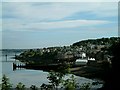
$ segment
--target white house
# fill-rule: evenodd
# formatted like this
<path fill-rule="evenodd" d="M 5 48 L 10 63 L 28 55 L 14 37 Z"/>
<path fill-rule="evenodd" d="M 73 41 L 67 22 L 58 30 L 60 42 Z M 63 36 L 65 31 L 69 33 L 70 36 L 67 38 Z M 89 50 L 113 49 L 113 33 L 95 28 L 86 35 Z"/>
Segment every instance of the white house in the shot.
<path fill-rule="evenodd" d="M 86 58 L 86 53 L 83 52 L 81 55 L 82 59 L 85 58 Z"/>
<path fill-rule="evenodd" d="M 87 59 L 76 59 L 75 64 L 76 65 L 86 65 L 88 61 Z"/>
<path fill-rule="evenodd" d="M 88 56 L 88 60 L 87 65 L 94 65 L 98 62 L 94 59 L 96 58 L 89 58 Z"/>
<path fill-rule="evenodd" d="M 95 61 L 95 58 L 89 58 L 88 56 L 88 60 L 93 61 Z"/>

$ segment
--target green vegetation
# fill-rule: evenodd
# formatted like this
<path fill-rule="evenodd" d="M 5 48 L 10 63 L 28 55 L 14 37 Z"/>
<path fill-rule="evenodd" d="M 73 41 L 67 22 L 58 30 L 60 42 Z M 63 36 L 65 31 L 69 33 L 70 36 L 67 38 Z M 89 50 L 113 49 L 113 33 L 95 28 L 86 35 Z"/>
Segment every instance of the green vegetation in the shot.
<path fill-rule="evenodd" d="M 91 85 L 90 83 L 86 83 L 81 85 L 78 84 L 80 83 L 76 83 L 76 81 L 73 75 L 71 75 L 71 77 L 65 80 L 64 81 L 64 76 L 67 74 L 63 74 L 59 72 L 51 71 L 50 73 L 49 71 L 48 77 L 47 77 L 50 82 L 48 83 L 50 84 L 45 84 L 43 83 L 40 87 L 39 89 L 37 86 L 33 85 L 30 86 L 29 90 L 55 90 L 59 89 L 70 90 L 74 90 L 78 89 L 83 90 L 90 90 L 91 86 Z M 1 90 L 12 90 L 14 87 L 13 88 L 11 83 L 10 85 L 9 78 L 4 75 L 3 77 Z M 28 88 L 26 88 L 26 86 L 22 83 L 20 82 L 16 85 L 15 90 L 28 90 Z"/>
<path fill-rule="evenodd" d="M 80 67 L 80 69 L 76 71 L 71 72 L 76 75 L 83 76 L 83 77 L 87 77 L 87 78 L 98 78 L 104 80 L 104 77 L 108 71 L 108 73 L 112 66 L 112 58 L 113 58 L 114 54 L 113 54 L 113 45 L 119 42 L 120 42 L 120 37 L 100 38 L 100 39 L 88 39 L 88 40 L 83 40 L 83 41 L 80 41 L 73 44 L 73 45 L 70 45 L 70 46 L 63 46 L 63 47 L 48 47 L 48 48 L 42 48 L 42 49 L 30 49 L 30 50 L 28 50 L 22 53 L 19 56 L 16 56 L 16 59 L 19 59 L 20 61 L 27 63 L 27 64 L 36 65 L 37 64 L 37 65 L 60 64 L 60 65 L 65 67 L 64 69 L 61 69 L 61 72 L 62 70 L 65 71 L 65 68 L 66 68 L 66 70 L 70 68 L 66 68 L 67 64 L 70 65 L 69 67 L 70 67 L 75 64 L 74 63 L 76 59 L 81 58 L 81 55 L 83 52 L 86 53 L 86 60 L 89 56 L 90 58 L 95 58 L 95 61 L 92 62 L 92 61 L 88 62 L 87 64 L 86 67 Z M 114 51 L 117 54 L 116 51 Z M 60 71 L 59 68 L 58 71 Z"/>
<path fill-rule="evenodd" d="M 54 88 L 58 88 L 59 85 L 62 81 L 62 79 L 64 75 L 62 73 L 58 72 L 51 71 L 51 73 L 50 71 L 48 76 L 49 77 L 47 77 L 50 82 L 49 82 Z"/>
<path fill-rule="evenodd" d="M 120 37 L 109 37 L 111 38 L 107 38 L 93 39 L 83 40 L 79 42 L 74 43 L 73 46 L 87 46 L 91 44 L 92 45 L 112 45 L 112 44 L 117 42 L 120 41 Z"/>
<path fill-rule="evenodd" d="M 108 83 L 105 77 L 109 76 L 108 74 L 114 66 L 115 67 L 120 63 L 115 64 L 117 63 L 115 62 L 119 62 L 118 59 L 119 55 L 118 54 L 115 50 L 117 50 L 115 46 L 119 46 L 120 44 L 118 44 L 120 41 L 120 37 L 112 37 L 110 38 L 93 39 L 85 40 L 81 41 L 73 44 L 73 45 L 61 47 L 52 47 L 40 49 L 32 49 L 25 51 L 18 56 L 15 57 L 15 58 L 20 60 L 21 61 L 31 65 L 43 65 L 56 64 L 60 64 L 61 66 L 55 71 L 53 71 L 49 72 L 49 74 L 47 78 L 50 81 L 49 84 L 44 84 L 39 87 L 43 89 L 44 90 L 52 90 L 57 88 L 61 86 L 67 90 L 73 90 L 77 88 L 81 88 L 81 90 L 90 90 L 91 86 L 91 84 L 89 83 L 85 83 L 81 86 L 79 86 L 76 82 L 74 77 L 72 75 L 70 79 L 64 80 L 64 76 L 68 73 L 69 73 L 70 68 L 74 63 L 77 58 L 81 58 L 81 53 L 86 53 L 86 58 L 90 57 L 91 58 L 95 58 L 95 62 L 88 62 L 86 66 L 84 67 L 80 67 L 80 69 L 76 71 L 72 72 L 73 73 L 76 75 L 79 75 L 84 77 L 93 78 L 98 78 L 103 80 Z M 19 83 L 16 88 L 19 90 L 22 88 L 24 89 L 26 87 L 21 83 Z M 3 87 L 4 88 L 11 88 L 11 83 L 10 85 L 8 81 L 8 84 L 4 84 Z M 37 90 L 38 88 L 34 85 L 33 84 L 30 88 L 33 90 Z M 116 69 L 118 72 L 118 68 L 113 68 Z M 3 81 L 6 81 L 7 79 L 6 80 L 4 79 Z M 8 89 L 4 89 L 2 90 L 6 90 Z"/>
<path fill-rule="evenodd" d="M 77 83 L 76 82 L 74 76 L 72 74 L 71 78 L 63 81 L 63 86 L 64 86 L 66 90 L 74 90 L 78 88 L 79 88 L 79 84 Z M 88 90 L 87 88 L 86 90 Z"/>
<path fill-rule="evenodd" d="M 93 39 L 84 40 L 79 42 L 74 43 L 73 45 L 60 47 L 51 47 L 39 49 L 33 49 L 27 50 L 22 53 L 18 56 L 14 57 L 17 59 L 21 60 L 23 62 L 30 64 L 40 64 L 38 65 L 43 64 L 41 65 L 45 64 L 49 64 L 58 63 L 56 64 L 60 63 L 67 62 L 71 63 L 70 62 L 74 63 L 76 59 L 76 58 L 80 58 L 82 53 L 82 52 L 86 53 L 87 57 L 95 58 L 97 61 L 106 60 L 109 58 L 110 58 L 111 54 L 109 49 L 112 45 L 113 44 L 120 41 L 120 37 L 112 37 L 110 38 Z"/>
<path fill-rule="evenodd" d="M 120 76 L 119 70 L 120 64 L 120 40 L 118 43 L 114 43 L 110 48 L 111 55 L 113 56 L 111 60 L 111 66 L 107 71 L 105 74 L 104 78 L 103 79 L 105 82 L 103 86 L 104 87 L 99 90 L 116 90 L 120 89 L 119 83 L 118 83 Z"/>
<path fill-rule="evenodd" d="M 11 90 L 9 89 L 13 86 L 12 85 L 9 80 L 9 78 L 4 75 L 3 74 L 2 81 L 2 86 L 1 90 Z"/>
<path fill-rule="evenodd" d="M 55 60 L 56 52 L 46 52 L 42 53 L 38 50 L 36 51 L 31 49 L 27 51 L 25 51 L 25 52 L 20 54 L 20 56 L 16 56 L 17 59 L 19 59 L 24 62 L 24 61 L 30 63 L 31 64 L 35 64 L 36 61 L 37 63 L 38 64 L 47 64 L 47 61 L 49 63 L 53 63 L 54 58 Z M 49 57 L 49 58 L 48 59 L 48 57 Z"/>
<path fill-rule="evenodd" d="M 34 86 L 36 85 L 31 85 L 30 89 L 33 90 L 38 90 L 38 87 Z"/>
<path fill-rule="evenodd" d="M 69 72 L 69 68 L 70 68 L 68 64 L 64 65 L 67 67 L 62 66 L 60 67 L 58 72 L 54 71 L 49 72 L 49 73 L 48 77 L 47 77 L 50 82 L 49 81 L 50 84 L 49 85 L 43 84 L 41 87 L 45 89 L 46 88 L 48 88 L 52 90 L 53 89 L 62 88 L 62 87 L 66 89 L 64 90 L 75 90 L 77 88 L 77 84 L 73 75 L 68 79 L 66 80 L 64 80 L 65 75 L 69 74 L 70 70 Z"/>
<path fill-rule="evenodd" d="M 17 90 L 25 90 L 25 85 L 24 85 L 20 82 L 19 82 L 16 87 Z"/>
<path fill-rule="evenodd" d="M 58 71 L 50 71 L 47 78 L 49 80 L 49 84 L 45 84 L 43 83 L 40 87 L 40 89 L 36 86 L 35 85 L 31 85 L 30 88 L 30 90 L 54 90 L 60 89 L 69 90 L 74 90 L 78 88 L 78 89 L 81 88 L 84 90 L 89 90 L 89 86 L 90 88 L 89 84 L 85 85 L 86 84 L 82 84 L 85 86 L 81 86 L 77 83 L 76 82 L 76 81 L 73 75 L 71 75 L 71 77 L 67 79 L 63 78 L 66 77 L 64 76 L 70 73 L 69 68 L 70 68 L 68 64 L 64 65 L 66 66 L 62 66 L 58 68 Z M 2 90 L 12 90 L 12 85 L 9 81 L 9 78 L 4 75 L 3 74 L 2 81 Z M 27 90 L 26 86 L 22 83 L 20 82 L 16 85 L 15 90 Z"/>
<path fill-rule="evenodd" d="M 80 90 L 90 90 L 92 85 L 89 83 L 84 83 L 80 86 Z"/>

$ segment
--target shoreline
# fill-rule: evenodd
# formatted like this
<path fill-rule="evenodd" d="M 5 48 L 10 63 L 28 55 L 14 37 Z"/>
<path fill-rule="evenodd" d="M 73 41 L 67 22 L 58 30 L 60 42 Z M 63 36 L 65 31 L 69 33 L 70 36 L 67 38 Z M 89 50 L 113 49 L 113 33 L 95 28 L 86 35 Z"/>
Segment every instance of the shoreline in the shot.
<path fill-rule="evenodd" d="M 77 76 L 84 77 L 89 79 L 92 79 L 92 80 L 98 80 L 101 81 L 101 83 L 103 84 L 104 82 L 103 78 L 102 78 L 98 75 L 98 73 L 100 74 L 100 73 L 102 73 L 102 71 L 98 72 L 100 69 L 94 69 L 93 71 L 92 70 L 87 70 L 89 68 L 91 69 L 91 67 L 90 66 L 77 67 L 77 68 L 73 68 L 71 69 L 72 71 L 71 72 L 73 74 Z M 94 67 L 92 67 L 93 69 Z M 96 72 L 96 73 L 95 73 Z M 97 72 L 98 72 L 98 73 Z"/>

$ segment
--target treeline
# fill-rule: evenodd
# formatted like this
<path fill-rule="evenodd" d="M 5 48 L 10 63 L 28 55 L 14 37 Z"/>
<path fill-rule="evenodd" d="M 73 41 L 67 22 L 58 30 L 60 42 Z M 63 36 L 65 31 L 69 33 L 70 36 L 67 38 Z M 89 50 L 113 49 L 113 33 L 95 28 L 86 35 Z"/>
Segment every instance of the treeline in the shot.
<path fill-rule="evenodd" d="M 73 46 L 86 46 L 90 44 L 93 45 L 112 45 L 112 44 L 117 42 L 120 41 L 120 37 L 109 37 L 111 38 L 107 38 L 93 39 L 84 40 L 74 43 L 73 42 Z"/>
<path fill-rule="evenodd" d="M 33 62 L 33 65 L 36 61 L 37 63 L 38 64 L 42 64 L 47 63 L 45 64 L 49 63 L 53 63 L 56 55 L 57 55 L 57 52 L 42 52 L 39 50 L 35 50 L 32 49 L 28 50 L 22 53 L 18 56 L 17 56 L 14 58 L 21 60 L 19 61 L 26 62 L 32 64 Z"/>
<path fill-rule="evenodd" d="M 113 44 L 120 42 L 120 37 L 109 37 L 111 38 L 106 38 L 94 39 L 90 39 L 77 42 L 72 45 L 74 47 L 80 47 L 78 48 L 82 47 L 84 52 L 86 53 L 88 57 L 92 57 L 96 59 L 97 60 L 106 60 L 111 59 L 112 55 L 111 48 Z"/>

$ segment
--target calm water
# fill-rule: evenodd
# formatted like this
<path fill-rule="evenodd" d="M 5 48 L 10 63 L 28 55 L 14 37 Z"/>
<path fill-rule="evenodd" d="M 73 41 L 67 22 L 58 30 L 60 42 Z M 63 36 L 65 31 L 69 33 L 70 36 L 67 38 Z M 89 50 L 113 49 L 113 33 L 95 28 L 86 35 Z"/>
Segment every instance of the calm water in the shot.
<path fill-rule="evenodd" d="M 9 53 L 7 57 L 7 61 L 12 61 L 10 62 L 3 62 L 6 61 L 6 57 L 5 56 L 6 52 L 3 53 L 3 55 L 1 55 L 1 50 L 0 52 L 0 67 L 2 67 L 2 69 L 0 70 L 2 74 L 3 74 L 7 75 L 10 79 L 10 81 L 13 85 L 14 87 L 17 83 L 21 82 L 27 86 L 25 87 L 30 87 L 32 85 L 36 85 L 38 87 L 44 83 L 46 84 L 50 82 L 47 80 L 47 78 L 48 72 L 44 72 L 41 70 L 36 70 L 22 69 L 18 69 L 14 71 L 13 72 L 13 68 L 12 65 L 14 61 L 15 63 L 15 59 L 12 59 L 13 56 L 14 58 L 15 53 L 13 52 Z M 86 82 L 89 83 L 87 82 L 91 83 L 95 81 L 94 80 L 88 79 L 83 77 L 75 76 L 76 80 L 79 84 L 86 83 Z M 98 85 L 92 87 L 94 88 L 98 88 L 102 86 L 102 84 Z M 69 78 L 71 75 L 72 74 L 68 75 L 64 78 Z M 16 63 L 20 63 L 22 62 L 16 61 Z M 17 55 L 21 53 L 16 53 Z"/>

